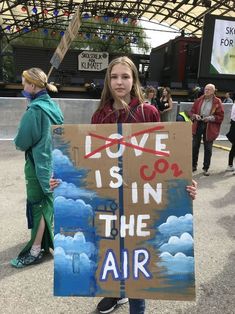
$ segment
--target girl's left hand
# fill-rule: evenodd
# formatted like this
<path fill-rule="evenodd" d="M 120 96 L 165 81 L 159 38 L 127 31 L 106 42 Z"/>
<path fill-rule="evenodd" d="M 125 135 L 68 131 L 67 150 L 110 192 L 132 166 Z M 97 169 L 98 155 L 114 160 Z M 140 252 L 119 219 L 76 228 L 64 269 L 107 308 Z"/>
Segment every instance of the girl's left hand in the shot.
<path fill-rule="evenodd" d="M 190 196 L 192 199 L 193 200 L 195 200 L 197 193 L 197 182 L 194 180 L 192 180 L 192 185 L 190 186 L 186 186 L 186 190 L 188 191 Z"/>
<path fill-rule="evenodd" d="M 50 190 L 53 191 L 54 191 L 55 188 L 58 187 L 61 182 L 61 180 L 60 179 L 50 178 L 49 184 L 50 186 Z"/>

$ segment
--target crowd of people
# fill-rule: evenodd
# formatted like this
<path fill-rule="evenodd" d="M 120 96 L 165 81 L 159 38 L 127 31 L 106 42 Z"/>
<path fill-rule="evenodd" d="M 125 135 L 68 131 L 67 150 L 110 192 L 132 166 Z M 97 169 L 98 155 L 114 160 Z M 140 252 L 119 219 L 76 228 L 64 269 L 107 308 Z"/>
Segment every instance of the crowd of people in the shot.
<path fill-rule="evenodd" d="M 171 121 L 170 117 L 168 113 L 173 109 L 173 103 L 171 95 L 171 91 L 169 87 L 165 87 L 160 90 L 160 97 L 157 97 L 157 90 L 152 86 L 148 86 L 144 91 L 145 98 L 145 102 L 150 104 L 156 107 L 160 113 L 161 121 Z"/>
<path fill-rule="evenodd" d="M 33 265 L 41 261 L 53 246 L 52 220 L 53 216 L 53 189 L 61 182 L 52 176 L 51 137 L 50 128 L 52 124 L 63 124 L 63 116 L 58 106 L 48 95 L 47 90 L 55 91 L 55 87 L 47 82 L 47 76 L 41 69 L 33 68 L 22 72 L 23 95 L 29 99 L 29 105 L 20 123 L 18 132 L 15 138 L 15 146 L 25 152 L 25 172 L 27 199 L 27 210 L 28 226 L 31 230 L 31 239 L 16 258 L 11 261 L 11 265 L 17 268 Z M 91 122 L 96 124 L 115 123 L 139 123 L 169 121 L 168 113 L 174 108 L 170 90 L 167 86 L 163 88 L 160 97 L 156 97 L 158 91 L 153 87 L 147 87 L 143 94 L 138 76 L 138 72 L 133 62 L 127 57 L 119 57 L 110 62 L 107 70 L 103 90 L 98 108 L 92 117 Z M 197 172 L 199 150 L 201 141 L 203 137 L 204 149 L 203 174 L 208 177 L 212 151 L 213 141 L 217 138 L 224 115 L 224 110 L 221 100 L 215 96 L 215 85 L 207 84 L 204 89 L 204 94 L 195 101 L 190 111 L 181 115 L 183 121 L 187 120 L 192 122 L 192 141 L 193 151 L 192 170 Z M 231 127 L 227 136 L 233 145 L 229 154 L 228 170 L 234 170 L 233 163 L 235 152 L 235 109 L 234 104 L 231 116 Z M 109 313 L 119 304 L 126 303 L 128 299 L 112 298 L 105 298 L 98 304 L 97 308 L 100 313 Z M 141 299 L 129 299 L 130 309 L 130 314 L 143 314 L 145 310 L 145 301 Z M 192 199 L 195 199 L 197 191 L 197 184 L 194 180 L 191 185 L 185 187 Z"/>
<path fill-rule="evenodd" d="M 192 144 L 193 148 L 192 155 L 192 172 L 197 172 L 198 160 L 201 141 L 203 138 L 204 152 L 204 157 L 202 171 L 203 169 L 203 175 L 208 176 L 210 175 L 209 169 L 211 162 L 213 143 L 219 135 L 220 130 L 224 117 L 224 111 L 223 104 L 232 104 L 233 102 L 230 92 L 226 92 L 222 100 L 216 96 L 216 87 L 212 84 L 207 84 L 204 88 L 203 92 L 194 102 L 190 110 L 186 110 L 178 113 L 175 121 L 192 121 Z M 145 101 L 154 106 L 159 110 L 161 117 L 161 121 L 173 121 L 165 118 L 164 113 L 171 111 L 173 107 L 170 88 L 166 87 L 160 89 L 160 98 L 157 97 L 158 92 L 154 87 L 148 86 L 145 90 Z M 227 171 L 232 171 L 232 174 L 235 175 L 235 170 L 233 163 L 235 152 L 235 104 L 234 102 L 231 112 L 231 126 L 227 136 L 232 145 L 229 153 Z"/>

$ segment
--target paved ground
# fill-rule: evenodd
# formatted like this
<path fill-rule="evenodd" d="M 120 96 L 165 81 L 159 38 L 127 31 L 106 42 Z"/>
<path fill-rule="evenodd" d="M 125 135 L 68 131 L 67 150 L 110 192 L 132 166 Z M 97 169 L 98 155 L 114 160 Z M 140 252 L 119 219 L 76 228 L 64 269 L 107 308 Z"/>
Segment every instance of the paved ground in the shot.
<path fill-rule="evenodd" d="M 185 302 L 147 301 L 146 314 L 178 314 L 182 313 L 213 314 L 235 314 L 235 177 L 224 171 L 227 165 L 228 151 L 218 148 L 214 148 L 210 177 L 204 177 L 199 170 L 194 176 L 199 185 L 197 199 L 194 203 L 194 217 L 196 268 L 196 285 L 197 297 L 196 302 Z M 36 266 L 20 270 L 13 269 L 9 264 L 9 260 L 16 256 L 29 237 L 24 215 L 25 199 L 25 193 L 23 171 L 23 154 L 14 150 L 12 142 L 1 141 L 0 146 L 0 199 L 1 203 L 0 210 L 1 223 L 0 234 L 0 314 L 32 314 L 36 313 L 51 314 L 89 314 L 94 313 L 98 298 L 65 298 L 53 297 L 53 262 L 52 258 Z M 128 305 L 124 305 L 115 311 L 115 314 L 128 314 Z M 221 142 L 217 144 L 229 147 L 228 142 Z"/>

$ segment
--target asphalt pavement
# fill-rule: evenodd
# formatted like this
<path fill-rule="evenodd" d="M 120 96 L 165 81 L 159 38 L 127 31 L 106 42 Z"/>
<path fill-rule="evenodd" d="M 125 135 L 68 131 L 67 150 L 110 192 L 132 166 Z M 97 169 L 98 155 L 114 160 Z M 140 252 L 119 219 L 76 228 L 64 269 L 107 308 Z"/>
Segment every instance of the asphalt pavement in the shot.
<path fill-rule="evenodd" d="M 211 174 L 208 178 L 202 175 L 202 162 L 203 150 L 201 150 L 198 171 L 193 175 L 198 183 L 198 195 L 194 203 L 194 228 L 196 275 L 196 302 L 147 300 L 146 314 L 178 314 L 183 313 L 192 314 L 235 314 L 235 176 L 225 171 L 227 166 L 229 142 L 216 142 L 217 147 L 214 147 L 211 168 Z M 45 314 L 93 314 L 100 298 L 64 297 L 53 297 L 53 257 L 47 258 L 43 263 L 19 270 L 11 267 L 9 263 L 10 259 L 16 256 L 29 238 L 29 232 L 26 225 L 25 212 L 25 191 L 23 170 L 24 160 L 23 153 L 16 151 L 11 141 L 0 141 L 0 215 L 1 219 L 0 238 L 0 314 L 32 314 L 36 313 Z M 128 303 L 115 310 L 115 314 L 128 314 Z"/>

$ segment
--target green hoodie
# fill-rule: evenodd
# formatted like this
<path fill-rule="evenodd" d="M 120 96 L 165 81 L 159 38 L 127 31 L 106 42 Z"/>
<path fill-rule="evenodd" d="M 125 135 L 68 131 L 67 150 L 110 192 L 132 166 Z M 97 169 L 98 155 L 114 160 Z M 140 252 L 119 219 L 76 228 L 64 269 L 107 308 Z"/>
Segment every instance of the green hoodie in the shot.
<path fill-rule="evenodd" d="M 49 183 L 52 171 L 52 150 L 51 127 L 52 124 L 58 125 L 63 123 L 63 115 L 60 109 L 54 101 L 50 97 L 48 94 L 44 94 L 31 101 L 27 109 L 20 122 L 18 132 L 14 140 L 16 148 L 26 152 L 26 155 L 31 154 L 34 162 L 37 177 L 39 181 L 44 193 L 51 193 Z"/>

